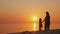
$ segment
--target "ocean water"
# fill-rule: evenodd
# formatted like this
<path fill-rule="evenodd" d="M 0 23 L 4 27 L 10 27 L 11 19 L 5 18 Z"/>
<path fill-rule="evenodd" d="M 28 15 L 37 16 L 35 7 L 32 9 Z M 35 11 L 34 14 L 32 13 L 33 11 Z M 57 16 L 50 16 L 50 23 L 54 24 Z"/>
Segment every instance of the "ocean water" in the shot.
<path fill-rule="evenodd" d="M 0 34 L 5 34 L 10 33 L 17 32 L 30 31 L 34 31 L 34 30 L 33 26 L 34 28 L 33 24 L 0 24 Z M 60 24 L 51 24 L 50 29 L 60 29 L 60 26 L 59 28 Z M 38 30 L 38 24 L 36 29 Z M 44 28 L 45 27 L 41 28 L 44 29 Z"/>

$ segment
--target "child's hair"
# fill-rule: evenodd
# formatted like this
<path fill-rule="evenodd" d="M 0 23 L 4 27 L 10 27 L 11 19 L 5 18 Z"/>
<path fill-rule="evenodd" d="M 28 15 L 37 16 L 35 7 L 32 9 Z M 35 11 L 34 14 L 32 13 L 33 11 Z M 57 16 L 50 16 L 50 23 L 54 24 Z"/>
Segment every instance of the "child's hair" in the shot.
<path fill-rule="evenodd" d="M 43 22 L 42 21 L 41 17 L 40 19 L 39 17 L 39 23 Z"/>
<path fill-rule="evenodd" d="M 40 18 L 39 20 L 41 21 L 43 19 Z"/>
<path fill-rule="evenodd" d="M 41 17 L 40 20 L 42 20 Z"/>

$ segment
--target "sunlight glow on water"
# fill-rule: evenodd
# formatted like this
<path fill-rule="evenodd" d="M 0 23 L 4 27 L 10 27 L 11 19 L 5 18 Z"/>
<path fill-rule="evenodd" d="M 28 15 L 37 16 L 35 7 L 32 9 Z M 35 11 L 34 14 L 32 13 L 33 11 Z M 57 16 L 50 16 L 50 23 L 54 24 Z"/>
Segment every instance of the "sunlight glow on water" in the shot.
<path fill-rule="evenodd" d="M 36 23 L 34 23 L 34 31 L 36 31 Z"/>

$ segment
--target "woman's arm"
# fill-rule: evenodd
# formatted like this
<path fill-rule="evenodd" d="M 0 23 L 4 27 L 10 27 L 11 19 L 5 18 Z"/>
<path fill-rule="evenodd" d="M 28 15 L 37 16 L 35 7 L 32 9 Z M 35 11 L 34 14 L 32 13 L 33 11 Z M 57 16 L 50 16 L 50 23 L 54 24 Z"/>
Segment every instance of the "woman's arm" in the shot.
<path fill-rule="evenodd" d="M 41 22 L 44 22 L 46 20 L 46 16 L 45 19 Z"/>

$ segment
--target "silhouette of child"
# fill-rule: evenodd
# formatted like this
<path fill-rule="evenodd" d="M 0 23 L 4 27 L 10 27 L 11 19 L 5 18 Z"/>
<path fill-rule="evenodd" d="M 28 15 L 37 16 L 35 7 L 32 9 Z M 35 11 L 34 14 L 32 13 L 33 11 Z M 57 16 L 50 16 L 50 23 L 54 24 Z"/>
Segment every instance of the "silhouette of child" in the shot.
<path fill-rule="evenodd" d="M 41 31 L 42 25 L 42 20 L 43 19 L 39 18 L 39 31 Z"/>

